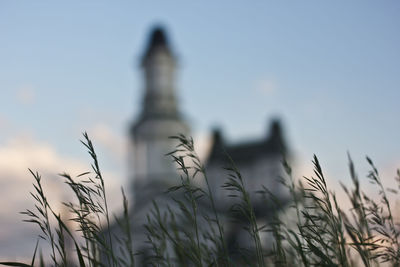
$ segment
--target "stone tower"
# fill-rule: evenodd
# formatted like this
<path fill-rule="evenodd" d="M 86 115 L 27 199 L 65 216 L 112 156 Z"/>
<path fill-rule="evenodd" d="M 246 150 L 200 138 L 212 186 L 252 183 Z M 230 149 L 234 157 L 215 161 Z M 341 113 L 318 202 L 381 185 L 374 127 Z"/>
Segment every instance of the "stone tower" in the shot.
<path fill-rule="evenodd" d="M 133 186 L 135 199 L 139 198 L 138 194 L 143 194 L 147 196 L 152 195 L 157 188 L 164 188 L 173 183 L 176 176 L 176 168 L 169 158 L 164 155 L 175 148 L 175 142 L 168 137 L 180 134 L 189 135 L 189 128 L 182 118 L 177 103 L 175 77 L 176 73 L 177 61 L 176 57 L 170 47 L 166 34 L 162 28 L 156 27 L 151 33 L 147 47 L 141 61 L 141 67 L 143 72 L 144 84 L 143 100 L 141 112 L 131 129 L 131 138 L 133 145 Z"/>

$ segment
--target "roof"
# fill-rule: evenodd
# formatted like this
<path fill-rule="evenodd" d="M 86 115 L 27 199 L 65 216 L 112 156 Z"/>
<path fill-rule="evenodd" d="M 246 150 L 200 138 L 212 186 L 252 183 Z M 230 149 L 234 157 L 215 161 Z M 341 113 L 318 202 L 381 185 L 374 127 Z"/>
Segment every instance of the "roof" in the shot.
<path fill-rule="evenodd" d="M 223 138 L 220 130 L 214 130 L 213 144 L 207 163 L 209 165 L 216 161 L 227 161 L 227 155 L 229 155 L 235 163 L 245 163 L 252 162 L 261 157 L 259 156 L 272 155 L 286 155 L 287 151 L 286 145 L 283 138 L 281 126 L 279 120 L 273 120 L 270 125 L 269 135 L 264 139 L 230 145 L 225 142 Z"/>

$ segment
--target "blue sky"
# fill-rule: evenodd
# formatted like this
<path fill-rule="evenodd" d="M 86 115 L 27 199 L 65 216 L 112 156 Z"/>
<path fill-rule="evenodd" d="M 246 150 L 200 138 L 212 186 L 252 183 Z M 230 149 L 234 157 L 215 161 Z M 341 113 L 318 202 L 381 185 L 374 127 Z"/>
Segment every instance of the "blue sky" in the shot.
<path fill-rule="evenodd" d="M 138 62 L 147 40 L 147 34 L 155 24 L 162 23 L 167 28 L 172 45 L 179 57 L 178 91 L 182 110 L 191 124 L 194 136 L 205 136 L 213 126 L 222 126 L 227 138 L 233 142 L 253 138 L 262 138 L 267 130 L 268 120 L 276 115 L 282 119 L 288 141 L 300 163 L 308 163 L 314 153 L 320 157 L 328 173 L 342 180 L 347 180 L 347 150 L 351 153 L 363 175 L 367 168 L 363 158 L 368 153 L 387 174 L 394 175 L 395 168 L 400 166 L 399 120 L 400 80 L 400 5 L 398 1 L 276 1 L 202 1 L 195 3 L 184 1 L 97 1 L 0 1 L 0 16 L 0 153 L 19 151 L 22 157 L 30 151 L 14 149 L 22 144 L 39 150 L 45 146 L 50 152 L 52 173 L 64 172 L 64 166 L 74 168 L 81 159 L 86 159 L 85 150 L 77 143 L 81 132 L 87 130 L 98 144 L 106 170 L 118 177 L 125 175 L 126 161 L 122 152 L 128 127 L 137 114 L 140 107 L 142 83 Z M 10 160 L 16 170 L 36 167 L 20 165 Z M 25 164 L 38 164 L 40 168 L 46 169 L 46 160 L 41 164 L 27 160 Z M 54 158 L 59 159 L 60 163 L 54 163 Z"/>

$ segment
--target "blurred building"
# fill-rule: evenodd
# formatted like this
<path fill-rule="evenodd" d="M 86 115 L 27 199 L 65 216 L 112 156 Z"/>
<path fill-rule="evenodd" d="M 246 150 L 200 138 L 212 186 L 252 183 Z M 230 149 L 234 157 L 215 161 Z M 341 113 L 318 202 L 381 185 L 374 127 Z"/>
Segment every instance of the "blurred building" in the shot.
<path fill-rule="evenodd" d="M 144 87 L 142 109 L 140 114 L 133 125 L 130 134 L 133 146 L 133 170 L 131 200 L 134 204 L 131 211 L 131 218 L 134 250 L 146 253 L 148 245 L 146 231 L 143 226 L 146 222 L 146 216 L 153 207 L 153 200 L 158 203 L 161 213 L 169 206 L 176 210 L 176 204 L 165 192 L 168 188 L 179 183 L 176 166 L 166 154 L 174 150 L 177 143 L 168 137 L 180 134 L 190 135 L 190 129 L 179 109 L 177 98 L 175 79 L 177 64 L 177 59 L 168 41 L 166 34 L 162 28 L 155 28 L 151 34 L 146 50 L 142 58 L 141 66 L 145 83 Z M 282 173 L 282 159 L 288 152 L 282 136 L 282 131 L 278 120 L 271 122 L 266 136 L 261 140 L 250 140 L 245 143 L 231 145 L 225 141 L 221 132 L 217 129 L 213 135 L 212 146 L 206 162 L 206 168 L 213 193 L 216 199 L 216 207 L 223 221 L 230 252 L 234 255 L 236 245 L 248 242 L 240 219 L 233 223 L 229 214 L 228 208 L 232 203 L 227 192 L 221 189 L 227 176 L 223 167 L 229 164 L 226 154 L 228 154 L 246 179 L 245 184 L 250 193 L 262 189 L 263 186 L 276 194 L 283 196 L 282 188 L 277 179 Z M 266 221 L 276 211 L 267 206 L 260 195 L 252 194 L 251 198 L 255 208 L 256 215 Z M 205 203 L 200 203 L 205 214 L 211 212 L 209 204 Z M 112 231 L 118 235 L 118 226 L 114 224 Z M 173 196 L 179 199 L 179 194 Z"/>

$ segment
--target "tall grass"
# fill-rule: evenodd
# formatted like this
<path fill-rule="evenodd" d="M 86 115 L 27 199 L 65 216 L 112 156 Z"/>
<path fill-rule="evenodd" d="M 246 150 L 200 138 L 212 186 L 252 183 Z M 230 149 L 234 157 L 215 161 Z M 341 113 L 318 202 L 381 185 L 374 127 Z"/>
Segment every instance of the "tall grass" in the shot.
<path fill-rule="evenodd" d="M 400 170 L 395 179 L 398 188 L 387 189 L 383 184 L 377 169 L 368 157 L 367 161 L 371 168 L 367 179 L 376 186 L 379 199 L 372 198 L 364 192 L 352 161 L 349 156 L 349 170 L 352 186 L 341 185 L 351 204 L 349 211 L 343 209 L 334 192 L 329 189 L 321 165 L 315 155 L 313 160 L 314 175 L 298 180 L 294 178 L 289 164 L 283 162 L 285 174 L 280 180 L 290 194 L 290 205 L 284 209 L 279 196 L 275 196 L 268 188 L 262 187 L 256 192 L 250 192 L 245 185 L 244 178 L 228 155 L 229 166 L 224 166 L 226 171 L 226 181 L 221 190 L 227 190 L 230 206 L 230 217 L 225 216 L 216 201 L 206 169 L 195 152 L 193 140 L 182 135 L 171 137 L 178 141 L 178 147 L 168 155 L 177 164 L 181 182 L 167 191 L 170 200 L 166 203 L 153 202 L 153 207 L 147 216 L 147 222 L 144 226 L 147 234 L 147 250 L 134 252 L 133 247 L 136 238 L 132 234 L 128 203 L 123 191 L 123 216 L 115 218 L 123 236 L 114 237 L 111 228 L 104 181 L 92 142 L 86 133 L 82 142 L 92 159 L 92 170 L 73 178 L 65 173 L 61 175 L 67 185 L 74 193 L 75 201 L 62 204 L 69 209 L 77 229 L 72 229 L 71 224 L 54 210 L 43 189 L 41 176 L 37 173 L 30 171 L 35 180 L 32 194 L 36 209 L 23 211 L 27 222 L 36 224 L 40 231 L 39 239 L 47 242 L 50 246 L 47 265 L 56 266 L 259 266 L 375 266 L 383 264 L 400 267 L 399 224 L 394 220 L 392 204 L 387 196 L 388 192 L 397 194 L 400 184 Z M 234 219 L 240 221 L 248 236 L 248 240 L 233 251 L 227 239 L 229 223 Z M 275 210 L 268 220 L 257 216 L 252 199 L 253 194 L 264 195 L 265 207 Z M 30 263 L 4 262 L 0 264 L 11 266 L 45 266 L 41 256 L 37 264 L 38 240 Z M 289 223 L 281 214 L 291 214 Z"/>

